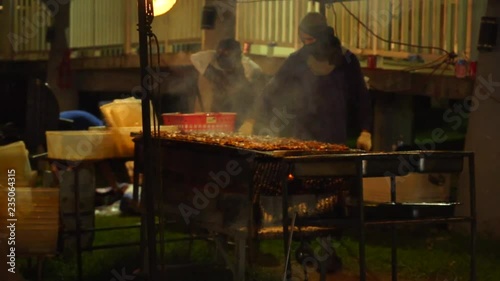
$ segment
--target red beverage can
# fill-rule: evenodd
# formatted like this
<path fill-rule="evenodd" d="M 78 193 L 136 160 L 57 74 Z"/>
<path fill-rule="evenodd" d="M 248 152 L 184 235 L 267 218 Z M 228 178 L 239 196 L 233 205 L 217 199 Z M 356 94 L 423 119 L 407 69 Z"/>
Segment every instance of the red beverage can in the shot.
<path fill-rule="evenodd" d="M 367 62 L 367 67 L 373 69 L 375 69 L 377 66 L 377 60 L 376 56 L 372 55 L 370 55 L 369 57 L 368 55 Z"/>
<path fill-rule="evenodd" d="M 471 63 L 470 61 L 469 68 L 469 76 L 472 77 L 476 77 L 477 69 L 477 63 L 476 61 L 472 61 Z"/>
<path fill-rule="evenodd" d="M 455 76 L 458 78 L 465 78 L 467 75 L 467 63 L 465 60 L 461 59 L 460 59 L 456 62 L 455 67 Z"/>

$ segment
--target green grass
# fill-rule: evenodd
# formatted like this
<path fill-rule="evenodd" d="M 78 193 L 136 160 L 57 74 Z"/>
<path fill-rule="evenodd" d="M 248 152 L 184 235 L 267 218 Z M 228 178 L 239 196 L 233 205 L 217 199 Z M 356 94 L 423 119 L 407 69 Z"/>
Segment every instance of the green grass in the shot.
<path fill-rule="evenodd" d="M 453 281 L 468 280 L 469 265 L 468 248 L 469 243 L 467 237 L 440 229 L 423 226 L 418 228 L 414 227 L 408 227 L 398 230 L 398 240 L 399 276 L 401 280 L 420 281 Z M 113 269 L 120 273 L 124 268 L 127 273 L 131 273 L 140 266 L 139 247 L 130 247 L 89 252 L 84 254 L 84 264 L 85 280 L 100 281 L 113 280 Z M 391 270 L 390 263 L 391 254 L 390 245 L 391 232 L 386 228 L 379 228 L 369 227 L 367 231 L 367 246 L 366 250 L 368 271 L 368 275 L 377 277 L 377 280 L 387 280 Z M 500 242 L 480 239 L 478 245 L 477 266 L 478 280 L 485 281 L 500 281 Z M 75 280 L 75 260 L 70 253 L 64 253 L 59 256 L 48 260 L 45 264 L 43 281 Z M 355 276 L 358 271 L 357 255 L 358 251 L 355 233 L 344 233 L 342 240 L 333 242 L 334 247 L 344 263 L 344 273 Z M 102 232 L 96 234 L 94 245 L 101 245 L 105 243 L 113 243 L 138 241 L 140 236 L 137 229 Z M 167 244 L 166 249 L 166 263 L 181 263 L 189 260 L 187 242 L 176 242 Z M 193 244 L 191 259 L 200 262 L 205 262 L 211 260 L 213 256 L 213 245 L 203 241 L 198 241 Z M 254 280 L 278 280 L 281 276 L 282 268 L 261 268 L 254 268 L 250 274 Z M 104 217 L 98 216 L 96 220 L 96 227 L 123 225 L 130 225 L 138 222 L 138 218 L 122 217 Z M 275 254 L 280 260 L 284 260 L 282 241 L 270 240 L 262 243 L 263 251 Z M 191 278 L 172 277 L 168 280 L 222 280 L 221 275 L 205 272 L 196 274 L 192 271 L 184 271 L 191 273 Z M 24 261 L 22 269 L 28 280 L 35 280 L 34 270 L 28 270 Z M 182 234 L 168 234 L 168 238 L 182 237 Z M 294 249 L 299 244 L 295 242 Z M 313 248 L 319 247 L 313 243 Z"/>
<path fill-rule="evenodd" d="M 123 267 L 129 269 L 129 272 L 137 266 L 139 252 L 138 247 L 131 247 L 127 248 L 120 248 L 87 252 L 83 253 L 83 270 L 85 273 L 85 280 L 111 280 L 113 276 L 111 272 L 114 269 L 120 272 Z M 56 257 L 46 261 L 44 265 L 44 281 L 69 280 L 74 280 L 76 272 L 76 259 L 74 253 L 67 251 Z M 105 232 L 98 232 L 95 236 L 94 245 L 112 244 L 139 241 L 139 231 L 136 229 L 129 229 L 125 230 L 121 230 Z M 138 224 L 139 219 L 131 217 L 116 217 L 96 216 L 96 227 L 107 227 Z M 35 280 L 33 277 L 35 273 L 31 270 L 25 269 L 30 280 Z"/>

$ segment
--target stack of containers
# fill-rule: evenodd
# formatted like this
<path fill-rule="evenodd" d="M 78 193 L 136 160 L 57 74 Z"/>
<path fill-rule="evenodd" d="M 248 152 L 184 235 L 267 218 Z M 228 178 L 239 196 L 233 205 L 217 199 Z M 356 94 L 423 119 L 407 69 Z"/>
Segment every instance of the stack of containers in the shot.
<path fill-rule="evenodd" d="M 17 219 L 14 230 L 16 240 L 15 247 L 15 255 L 34 256 L 53 255 L 57 253 L 58 249 L 59 225 L 60 220 L 59 209 L 59 188 L 30 187 L 17 185 L 15 193 L 16 206 L 15 211 L 15 217 L 12 217 L 7 207 L 11 197 L 7 188 L 0 187 L 0 202 L 5 208 L 0 209 L 0 228 L 8 235 L 10 222 L 7 219 Z M 6 243 L 0 236 L 0 243 Z"/>
<path fill-rule="evenodd" d="M 143 128 L 142 117 L 142 102 L 140 99 L 130 98 L 125 99 L 119 99 L 99 107 L 108 125 L 114 140 L 116 157 L 125 158 L 133 157 L 134 153 L 134 145 L 132 133 L 141 133 Z M 154 114 L 152 104 L 150 104 L 151 120 L 151 125 L 158 124 L 158 121 Z M 162 127 L 161 130 L 175 130 L 177 127 Z"/>
<path fill-rule="evenodd" d="M 19 141 L 6 145 L 0 146 L 0 168 L 3 172 L 0 176 L 0 186 L 8 187 L 8 173 L 7 171 L 12 169 L 15 170 L 15 180 L 16 186 L 34 186 L 37 175 L 37 171 L 32 171 L 31 166 L 29 160 L 29 154 L 23 141 Z"/>
<path fill-rule="evenodd" d="M 130 98 L 126 99 L 117 99 L 112 102 L 99 107 L 109 127 L 113 137 L 116 150 L 116 157 L 132 157 L 134 153 L 134 147 L 133 138 L 131 137 L 131 133 L 137 133 L 142 131 L 142 107 L 140 99 Z M 152 114 L 151 116 L 153 119 L 153 111 L 151 110 Z"/>
<path fill-rule="evenodd" d="M 57 245 L 59 230 L 59 188 L 47 188 L 35 187 L 36 179 L 38 174 L 36 170 L 32 170 L 29 160 L 28 152 L 23 141 L 19 141 L 6 145 L 0 146 L 0 170 L 2 170 L 2 175 L 0 175 L 0 204 L 5 207 L 0 209 L 0 229 L 2 229 L 4 236 L 0 235 L 0 248 L 7 245 L 8 232 L 15 233 L 16 242 L 15 247 L 15 255 L 37 256 L 50 255 L 57 253 L 58 248 Z M 11 227 L 12 219 L 18 219 L 15 222 L 15 228 L 7 228 Z"/>

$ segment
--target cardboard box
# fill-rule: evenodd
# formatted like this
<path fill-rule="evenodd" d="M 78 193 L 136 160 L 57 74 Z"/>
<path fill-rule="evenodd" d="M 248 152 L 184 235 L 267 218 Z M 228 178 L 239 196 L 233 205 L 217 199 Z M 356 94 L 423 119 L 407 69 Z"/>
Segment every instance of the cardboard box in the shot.
<path fill-rule="evenodd" d="M 15 191 L 10 194 L 8 188 L 2 187 L 0 190 L 0 203 L 3 208 L 0 208 L 0 229 L 7 230 L 7 227 L 11 222 L 6 219 L 16 218 L 18 220 L 11 223 L 15 223 L 15 231 L 11 232 L 15 234 L 15 246 L 16 256 L 49 255 L 57 253 L 60 217 L 59 212 L 59 188 L 45 188 L 15 187 Z M 14 210 L 9 210 L 8 209 L 9 198 L 11 198 L 14 194 L 15 201 Z M 9 230 L 8 236 L 0 236 L 0 244 L 5 245 L 7 237 L 11 235 Z M 14 217 L 9 214 L 13 211 Z"/>
<path fill-rule="evenodd" d="M 402 203 L 420 203 L 424 202 L 428 203 L 439 202 L 449 202 L 451 189 L 451 174 L 421 174 L 416 173 L 401 177 L 396 177 L 396 201 Z M 376 178 L 363 178 L 364 192 L 364 200 L 367 202 L 380 203 L 391 202 L 391 193 L 390 177 L 378 177 Z"/>

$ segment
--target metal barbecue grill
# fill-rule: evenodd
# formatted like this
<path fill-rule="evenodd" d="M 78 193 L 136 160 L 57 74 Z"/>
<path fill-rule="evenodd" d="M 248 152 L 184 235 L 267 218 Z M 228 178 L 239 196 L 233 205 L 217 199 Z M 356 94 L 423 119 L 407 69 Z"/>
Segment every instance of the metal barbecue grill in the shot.
<path fill-rule="evenodd" d="M 357 150 L 339 151 L 261 151 L 227 146 L 161 138 L 155 138 L 159 143 L 157 153 L 162 160 L 162 191 L 156 191 L 156 196 L 165 206 L 163 215 L 175 218 L 179 222 L 188 221 L 190 226 L 231 237 L 238 241 L 240 263 L 234 273 L 237 280 L 244 280 L 244 273 L 245 247 L 240 245 L 247 245 L 250 251 L 254 250 L 254 243 L 259 239 L 283 237 L 285 257 L 289 251 L 290 225 L 294 224 L 293 237 L 326 236 L 346 227 L 354 227 L 359 229 L 360 280 L 366 280 L 366 267 L 364 254 L 365 234 L 365 225 L 384 224 L 470 221 L 472 230 L 471 241 L 475 241 L 474 163 L 472 153 L 461 152 L 418 151 L 386 153 L 365 153 Z M 462 171 L 465 157 L 469 163 L 471 199 L 471 215 L 467 217 L 436 217 L 417 219 L 391 220 L 387 219 L 366 220 L 363 198 L 363 177 L 389 177 L 391 181 L 391 200 L 387 206 L 396 208 L 402 205 L 396 202 L 395 177 L 412 173 L 454 173 Z M 475 280 L 475 244 L 471 242 L 471 280 Z M 397 280 L 397 262 L 396 247 L 393 243 L 393 280 Z M 188 206 L 197 213 L 188 217 L 181 210 L 181 206 Z M 291 277 L 290 262 L 288 259 L 287 276 Z M 321 271 L 321 281 L 326 279 L 324 267 Z M 205 202 L 201 197 L 205 194 Z"/>

